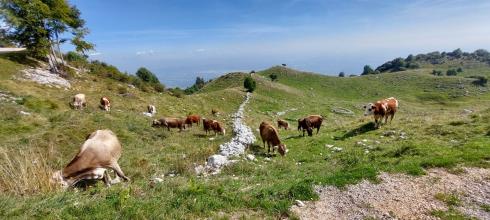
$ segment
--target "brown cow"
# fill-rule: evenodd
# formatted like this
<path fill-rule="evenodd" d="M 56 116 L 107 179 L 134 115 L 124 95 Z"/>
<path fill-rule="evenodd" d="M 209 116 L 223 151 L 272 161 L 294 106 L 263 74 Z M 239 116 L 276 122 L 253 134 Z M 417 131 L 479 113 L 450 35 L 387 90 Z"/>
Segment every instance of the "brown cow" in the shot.
<path fill-rule="evenodd" d="M 178 128 L 180 132 L 181 131 L 184 129 L 185 129 L 185 123 L 183 119 L 177 118 L 163 118 L 161 119 L 156 120 L 158 119 L 153 120 L 152 125 L 154 127 L 166 127 L 170 132 L 170 128 Z"/>
<path fill-rule="evenodd" d="M 109 99 L 106 97 L 102 97 L 100 101 L 101 107 L 102 109 L 106 111 L 110 111 L 111 105 Z"/>
<path fill-rule="evenodd" d="M 308 136 L 312 136 L 312 129 L 315 128 L 317 129 L 317 135 L 318 133 L 323 121 L 323 117 L 319 115 L 311 115 L 302 119 L 298 119 L 298 130 L 302 130 L 303 132 L 303 137 L 306 129 Z"/>
<path fill-rule="evenodd" d="M 208 132 L 208 131 L 212 130 L 212 128 L 213 120 L 211 119 L 207 119 L 203 118 L 202 120 L 203 124 L 203 127 L 206 133 L 207 136 Z"/>
<path fill-rule="evenodd" d="M 263 142 L 264 147 L 265 149 L 265 144 L 267 141 L 268 148 L 268 152 L 270 155 L 270 150 L 272 146 L 272 152 L 274 153 L 276 147 L 278 148 L 278 152 L 283 156 L 287 153 L 286 146 L 280 141 L 278 133 L 276 128 L 273 127 L 270 123 L 266 122 L 262 122 L 259 127 L 261 138 Z"/>
<path fill-rule="evenodd" d="M 118 164 L 118 160 L 121 155 L 121 145 L 115 134 L 109 130 L 98 130 L 89 135 L 81 147 L 78 153 L 64 169 L 54 173 L 52 179 L 66 188 L 67 187 L 73 186 L 78 182 L 82 180 L 93 179 L 103 179 L 107 186 L 111 184 L 110 178 L 106 172 L 106 169 L 110 169 L 114 170 L 118 178 L 120 177 L 129 182 L 129 178 L 125 176 Z"/>
<path fill-rule="evenodd" d="M 280 119 L 277 120 L 278 126 L 278 128 L 282 128 L 281 127 L 285 129 L 286 130 L 290 129 L 289 128 L 289 123 L 287 121 Z"/>
<path fill-rule="evenodd" d="M 185 119 L 185 124 L 190 126 L 191 128 L 194 122 L 195 123 L 199 126 L 200 125 L 201 117 L 200 115 L 194 114 L 195 115 L 191 115 L 187 116 L 186 121 Z"/>
<path fill-rule="evenodd" d="M 220 134 L 225 135 L 226 133 L 224 126 L 219 122 L 217 120 L 213 120 L 211 124 L 211 127 L 213 131 L 214 131 L 216 136 L 217 136 L 218 133 L 222 133 Z"/>
<path fill-rule="evenodd" d="M 391 117 L 390 122 L 392 121 L 398 107 L 398 100 L 393 97 L 391 97 L 386 99 L 378 101 L 374 103 L 368 103 L 368 104 L 364 106 L 365 111 L 364 115 L 366 116 L 370 115 L 374 115 L 375 123 L 375 127 L 379 127 L 382 121 L 382 120 L 384 116 L 385 122 L 386 125 L 388 118 L 389 115 Z"/>

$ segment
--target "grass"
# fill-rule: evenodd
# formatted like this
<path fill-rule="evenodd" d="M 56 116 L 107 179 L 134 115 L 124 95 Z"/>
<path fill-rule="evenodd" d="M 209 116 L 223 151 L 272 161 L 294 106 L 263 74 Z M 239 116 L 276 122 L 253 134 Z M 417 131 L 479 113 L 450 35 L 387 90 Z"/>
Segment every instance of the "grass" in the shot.
<path fill-rule="evenodd" d="M 232 134 L 212 140 L 205 136 L 201 128 L 193 128 L 182 132 L 151 128 L 151 119 L 143 116 L 147 104 L 155 104 L 159 116 L 184 116 L 192 112 L 211 118 L 211 109 L 216 108 L 223 113 L 217 118 L 225 123 L 227 130 L 231 128 L 231 116 L 243 99 L 242 85 L 245 74 L 233 73 L 216 79 L 197 94 L 178 98 L 165 94 L 143 93 L 119 82 L 86 74 L 73 78 L 73 89 L 67 91 L 41 86 L 33 83 L 16 81 L 11 78 L 24 65 L 1 57 L 0 77 L 0 89 L 23 99 L 17 103 L 0 103 L 0 150 L 3 154 L 0 164 L 10 160 L 11 166 L 0 165 L 4 175 L 12 169 L 16 174 L 3 181 L 5 186 L 0 194 L 0 216 L 7 218 L 163 218 L 167 219 L 220 218 L 225 219 L 235 217 L 269 219 L 285 216 L 296 217 L 288 210 L 295 200 L 314 200 L 318 198 L 311 186 L 326 184 L 342 187 L 367 179 L 376 182 L 379 172 L 396 172 L 422 176 L 426 168 L 469 166 L 489 167 L 490 143 L 490 94 L 471 84 L 472 80 L 461 77 L 432 77 L 427 69 L 362 77 L 345 78 L 331 77 L 297 71 L 281 67 L 275 67 L 253 74 L 258 86 L 246 110 L 246 122 L 255 132 L 261 121 L 275 121 L 278 117 L 290 122 L 292 129 L 279 131 L 282 140 L 290 150 L 286 157 L 277 156 L 268 161 L 260 140 L 246 152 L 255 154 L 257 161 L 242 160 L 224 169 L 221 174 L 210 177 L 197 177 L 194 173 L 194 165 L 203 163 L 209 155 L 214 154 L 220 144 L 230 139 Z M 117 134 L 123 146 L 123 154 L 119 164 L 133 182 L 105 188 L 102 183 L 85 190 L 58 191 L 54 189 L 38 187 L 29 181 L 15 182 L 15 177 L 28 178 L 29 160 L 23 160 L 22 154 L 44 159 L 43 166 L 33 169 L 42 174 L 62 168 L 75 154 L 87 135 L 95 130 L 109 128 Z M 365 103 L 395 95 L 400 101 L 400 109 L 393 122 L 378 129 L 372 127 L 372 119 L 363 117 L 361 108 Z M 327 117 L 318 135 L 302 138 L 296 128 L 296 119 L 311 114 L 321 114 Z M 69 108 L 68 103 L 73 95 L 81 91 L 88 96 L 88 108 L 77 112 Z M 99 96 L 110 96 L 114 107 L 109 114 L 97 108 Z M 148 183 L 152 176 L 173 173 L 175 177 L 165 176 L 163 182 L 155 185 Z M 333 114 L 332 109 L 337 107 L 351 109 L 355 115 Z M 278 74 L 278 82 L 272 82 L 266 77 L 271 73 Z M 327 143 L 343 149 L 339 153 L 326 148 Z M 20 110 L 33 113 L 29 116 L 19 115 Z M 472 114 L 461 114 L 463 109 L 472 109 Z M 395 136 L 384 136 L 386 131 L 395 131 Z M 119 95 L 123 90 L 132 96 Z M 403 131 L 405 138 L 399 137 Z"/>

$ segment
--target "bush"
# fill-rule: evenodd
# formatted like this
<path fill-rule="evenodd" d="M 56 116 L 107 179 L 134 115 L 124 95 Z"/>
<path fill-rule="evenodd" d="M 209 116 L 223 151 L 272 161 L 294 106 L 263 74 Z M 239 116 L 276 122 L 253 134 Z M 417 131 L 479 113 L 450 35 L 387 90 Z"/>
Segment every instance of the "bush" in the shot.
<path fill-rule="evenodd" d="M 460 66 L 456 71 L 459 73 L 463 72 L 463 70 Z"/>
<path fill-rule="evenodd" d="M 446 75 L 449 76 L 456 76 L 458 72 L 454 69 L 449 69 L 448 71 L 447 69 Z"/>
<path fill-rule="evenodd" d="M 147 69 L 143 67 L 142 67 L 138 69 L 135 75 L 139 77 L 139 78 L 145 82 L 154 83 L 160 83 L 158 79 L 155 74 L 154 74 L 150 71 Z"/>
<path fill-rule="evenodd" d="M 365 75 L 374 74 L 374 70 L 368 65 L 365 65 L 363 69 L 363 73 L 362 71 L 361 75 Z"/>
<path fill-rule="evenodd" d="M 255 80 L 251 77 L 247 76 L 249 77 L 246 77 L 244 81 L 244 84 L 245 90 L 246 88 L 248 92 L 253 92 L 256 88 L 256 84 Z"/>
<path fill-rule="evenodd" d="M 272 81 L 276 81 L 278 77 L 277 74 L 273 73 L 269 75 L 269 77 L 271 80 Z"/>
<path fill-rule="evenodd" d="M 344 72 L 340 72 L 338 76 L 341 77 L 345 77 L 345 73 Z"/>
<path fill-rule="evenodd" d="M 471 83 L 478 86 L 486 86 L 488 81 L 487 77 L 483 76 L 472 76 L 468 78 L 472 78 L 477 79 Z"/>
<path fill-rule="evenodd" d="M 177 97 L 177 98 L 181 98 L 185 95 L 183 90 L 178 87 L 170 89 L 169 90 L 171 95 Z"/>
<path fill-rule="evenodd" d="M 442 71 L 440 70 L 433 70 L 431 74 L 437 76 L 442 76 Z"/>
<path fill-rule="evenodd" d="M 152 87 L 156 90 L 154 91 L 161 93 L 165 91 L 165 86 L 160 83 L 156 83 L 152 85 L 154 86 Z"/>

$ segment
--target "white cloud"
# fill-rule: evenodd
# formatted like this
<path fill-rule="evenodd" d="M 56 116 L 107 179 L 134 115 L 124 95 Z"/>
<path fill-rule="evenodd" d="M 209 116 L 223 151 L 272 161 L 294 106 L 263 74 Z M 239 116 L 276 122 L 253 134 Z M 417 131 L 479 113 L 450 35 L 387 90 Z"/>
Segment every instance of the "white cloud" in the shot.
<path fill-rule="evenodd" d="M 98 56 L 102 54 L 103 53 L 97 52 L 92 52 L 94 53 L 90 53 L 89 56 Z"/>
<path fill-rule="evenodd" d="M 142 51 L 138 51 L 137 50 L 136 55 L 140 56 L 145 55 L 150 55 L 154 54 L 154 51 L 152 50 L 146 50 Z"/>
<path fill-rule="evenodd" d="M 200 49 L 196 49 L 195 52 L 204 52 L 207 50 L 203 48 L 198 48 Z"/>

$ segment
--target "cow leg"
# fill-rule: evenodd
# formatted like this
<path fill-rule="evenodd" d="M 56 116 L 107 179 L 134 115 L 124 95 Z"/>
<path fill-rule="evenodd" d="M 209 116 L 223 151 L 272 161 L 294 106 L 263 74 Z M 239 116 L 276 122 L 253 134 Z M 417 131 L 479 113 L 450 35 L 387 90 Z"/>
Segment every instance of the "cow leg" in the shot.
<path fill-rule="evenodd" d="M 319 125 L 317 128 L 317 135 L 319 133 L 320 127 Z"/>
<path fill-rule="evenodd" d="M 130 181 L 130 179 L 126 176 L 125 176 L 123 172 L 119 166 L 117 162 L 116 162 L 111 165 L 111 168 L 116 172 L 117 176 L 121 177 L 122 179 L 126 181 Z"/>
<path fill-rule="evenodd" d="M 107 169 L 104 173 L 103 180 L 104 184 L 108 187 L 110 187 L 111 183 L 111 181 L 112 181 L 110 176 L 108 172 L 107 173 Z"/>
<path fill-rule="evenodd" d="M 266 148 L 265 144 L 265 140 L 263 140 L 263 142 L 264 150 Z"/>
<path fill-rule="evenodd" d="M 391 123 L 394 117 L 395 113 L 393 112 L 391 115 L 390 123 Z"/>

